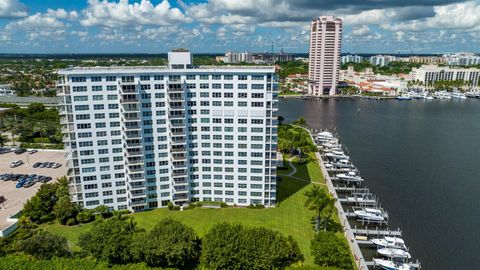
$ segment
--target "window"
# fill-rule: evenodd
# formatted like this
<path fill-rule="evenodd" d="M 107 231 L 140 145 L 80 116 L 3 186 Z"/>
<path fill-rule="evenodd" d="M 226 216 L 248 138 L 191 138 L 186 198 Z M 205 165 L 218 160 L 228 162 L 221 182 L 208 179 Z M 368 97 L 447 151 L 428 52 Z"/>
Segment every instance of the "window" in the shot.
<path fill-rule="evenodd" d="M 244 101 L 239 101 L 238 104 L 239 107 L 247 107 L 248 106 L 248 102 Z"/>
<path fill-rule="evenodd" d="M 229 74 L 228 75 L 224 75 L 224 80 L 233 80 L 233 75 Z"/>
<path fill-rule="evenodd" d="M 251 102 L 251 106 L 254 107 L 263 107 L 264 105 L 264 103 L 262 102 Z"/>
<path fill-rule="evenodd" d="M 229 92 L 230 93 L 224 93 L 224 98 L 233 98 L 233 93 Z"/>
<path fill-rule="evenodd" d="M 116 76 L 106 76 L 106 80 L 107 82 L 116 81 Z"/>
<path fill-rule="evenodd" d="M 88 101 L 88 96 L 74 96 L 74 101 Z"/>
<path fill-rule="evenodd" d="M 208 80 L 209 79 L 209 75 L 203 75 L 205 74 L 201 75 L 200 76 L 200 80 Z"/>
<path fill-rule="evenodd" d="M 264 94 L 262 93 L 252 93 L 252 98 L 264 98 Z"/>
<path fill-rule="evenodd" d="M 107 85 L 107 91 L 116 91 L 117 90 L 117 86 L 115 85 Z"/>
<path fill-rule="evenodd" d="M 196 75 L 186 75 L 186 80 L 195 80 L 196 79 Z"/>
<path fill-rule="evenodd" d="M 76 82 L 86 82 L 86 77 L 82 76 L 81 77 L 75 76 L 76 77 L 71 77 L 71 81 L 75 83 Z"/>
<path fill-rule="evenodd" d="M 99 101 L 103 100 L 103 95 L 93 95 L 93 101 Z"/>
<path fill-rule="evenodd" d="M 200 89 L 209 89 L 209 84 L 207 83 L 201 83 L 200 85 Z"/>
<path fill-rule="evenodd" d="M 91 82 L 101 82 L 102 81 L 102 77 L 100 76 L 92 76 L 91 78 Z"/>
<path fill-rule="evenodd" d="M 150 75 L 140 75 L 140 80 L 143 81 L 149 81 L 150 79 Z"/>
<path fill-rule="evenodd" d="M 248 76 L 246 75 L 238 75 L 238 80 L 247 80 Z"/>
<path fill-rule="evenodd" d="M 99 86 L 92 86 L 92 91 L 103 91 L 103 87 L 101 85 Z"/>
<path fill-rule="evenodd" d="M 85 86 L 73 86 L 72 89 L 73 92 L 85 92 L 87 91 L 87 87 Z"/>
<path fill-rule="evenodd" d="M 252 84 L 251 87 L 251 89 L 264 89 L 264 84 Z"/>
<path fill-rule="evenodd" d="M 252 75 L 251 78 L 253 80 L 264 80 L 264 75 Z"/>
<path fill-rule="evenodd" d="M 200 92 L 200 97 L 204 97 L 208 98 L 209 96 L 209 92 Z"/>
<path fill-rule="evenodd" d="M 121 78 L 122 82 L 126 83 L 130 82 L 134 82 L 134 76 L 122 76 Z"/>
<path fill-rule="evenodd" d="M 224 89 L 233 89 L 233 84 L 224 84 Z"/>
<path fill-rule="evenodd" d="M 164 85 L 162 84 L 155 84 L 154 87 L 156 90 L 163 89 L 164 89 Z"/>
<path fill-rule="evenodd" d="M 238 89 L 247 89 L 247 84 L 238 84 Z"/>
<path fill-rule="evenodd" d="M 248 94 L 246 93 L 238 93 L 238 98 L 248 98 Z"/>
<path fill-rule="evenodd" d="M 212 89 L 221 89 L 221 84 L 219 83 L 213 83 L 212 85 Z"/>
<path fill-rule="evenodd" d="M 164 80 L 164 76 L 162 75 L 154 75 L 154 80 Z"/>

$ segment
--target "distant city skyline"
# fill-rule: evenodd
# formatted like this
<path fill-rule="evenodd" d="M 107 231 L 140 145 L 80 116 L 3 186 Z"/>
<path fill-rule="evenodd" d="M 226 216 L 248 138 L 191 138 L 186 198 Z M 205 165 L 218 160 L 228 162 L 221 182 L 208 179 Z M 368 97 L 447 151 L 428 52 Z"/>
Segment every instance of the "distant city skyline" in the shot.
<path fill-rule="evenodd" d="M 334 15 L 344 19 L 344 29 L 342 52 L 361 53 L 381 53 L 385 54 L 406 53 L 422 54 L 429 53 L 445 53 L 461 51 L 477 52 L 480 45 L 480 0 L 468 1 L 447 0 L 403 1 L 398 0 L 376 1 L 372 0 L 360 1 L 348 0 L 336 1 L 326 0 L 318 1 L 296 0 L 245 0 L 241 1 L 227 0 L 119 0 L 72 0 L 68 1 L 0 0 L 0 52 L 5 53 L 164 53 L 175 47 L 186 47 L 195 53 L 218 53 L 230 50 L 260 52 L 270 51 L 272 42 L 277 53 L 282 47 L 286 53 L 308 53 L 310 21 L 321 15 Z"/>

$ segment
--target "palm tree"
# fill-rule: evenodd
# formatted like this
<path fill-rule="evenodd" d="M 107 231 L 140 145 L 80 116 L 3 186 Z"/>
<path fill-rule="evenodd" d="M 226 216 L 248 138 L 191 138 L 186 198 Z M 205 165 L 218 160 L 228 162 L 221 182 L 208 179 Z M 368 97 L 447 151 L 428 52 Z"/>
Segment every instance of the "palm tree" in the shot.
<path fill-rule="evenodd" d="M 314 185 L 311 189 L 306 191 L 304 195 L 308 198 L 305 202 L 305 206 L 311 210 L 313 210 L 316 212 L 315 223 L 315 229 L 317 232 L 320 230 L 321 220 L 322 218 L 324 221 L 324 230 L 326 230 L 327 223 L 333 212 L 334 208 L 335 199 L 323 189 L 318 185 Z"/>
<path fill-rule="evenodd" d="M 45 123 L 41 122 L 38 122 L 34 124 L 33 129 L 34 132 L 39 134 L 41 138 L 43 149 L 45 144 L 44 145 L 43 136 L 45 134 L 47 134 L 47 129 L 46 131 Z"/>

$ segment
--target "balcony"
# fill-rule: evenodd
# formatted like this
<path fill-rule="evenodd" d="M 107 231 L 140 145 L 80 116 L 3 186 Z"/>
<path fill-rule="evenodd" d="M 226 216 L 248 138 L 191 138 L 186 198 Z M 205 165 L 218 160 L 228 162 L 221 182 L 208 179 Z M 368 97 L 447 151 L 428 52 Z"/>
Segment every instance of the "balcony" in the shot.
<path fill-rule="evenodd" d="M 172 164 L 172 168 L 175 169 L 182 169 L 187 168 L 187 166 L 186 162 L 173 162 Z"/>
<path fill-rule="evenodd" d="M 126 163 L 129 165 L 143 165 L 144 161 L 143 158 L 138 158 L 130 157 L 132 158 L 128 157 Z"/>
<path fill-rule="evenodd" d="M 143 193 L 131 193 L 131 197 L 134 198 L 138 198 L 145 197 L 146 199 L 146 195 L 143 191 Z"/>
<path fill-rule="evenodd" d="M 138 124 L 127 124 L 129 125 L 124 125 L 122 129 L 125 131 L 126 130 L 140 130 L 143 128 Z"/>
<path fill-rule="evenodd" d="M 171 114 L 170 112 L 169 117 L 171 119 L 184 119 L 185 117 L 185 113 L 175 114 Z"/>
<path fill-rule="evenodd" d="M 183 161 L 187 160 L 187 157 L 184 155 L 172 155 L 172 160 L 175 161 Z"/>
<path fill-rule="evenodd" d="M 136 165 L 132 166 L 128 166 L 127 168 L 129 173 L 133 173 L 138 172 L 136 173 L 140 172 L 140 173 L 144 172 L 144 167 L 140 165 Z"/>
<path fill-rule="evenodd" d="M 171 141 L 171 145 L 182 145 L 186 144 L 186 140 L 184 139 L 182 140 L 173 140 Z"/>
<path fill-rule="evenodd" d="M 133 200 L 133 198 L 131 202 L 133 206 L 134 205 L 146 205 L 146 199 L 137 200 Z"/>
<path fill-rule="evenodd" d="M 172 177 L 184 177 L 188 174 L 187 173 L 186 171 L 182 172 L 174 172 L 172 173 Z"/>
<path fill-rule="evenodd" d="M 138 132 L 126 132 L 125 135 L 126 138 L 129 139 L 139 139 L 141 138 L 141 134 Z"/>
<path fill-rule="evenodd" d="M 143 156 L 143 152 L 142 150 L 132 151 L 128 151 L 128 149 L 125 153 L 126 158 L 127 157 L 142 156 Z"/>
<path fill-rule="evenodd" d="M 178 153 L 185 152 L 186 150 L 186 148 L 171 148 L 170 152 L 173 153 Z"/>
<path fill-rule="evenodd" d="M 129 103 L 138 103 L 139 101 L 139 99 L 133 98 L 126 98 L 124 99 L 120 99 L 120 103 L 124 104 Z"/>
<path fill-rule="evenodd" d="M 131 148 L 140 147 L 144 145 L 138 140 L 135 141 L 131 141 L 133 142 L 126 141 L 125 146 L 127 148 Z"/>
<path fill-rule="evenodd" d="M 130 113 L 129 115 L 125 114 L 122 116 L 124 121 L 140 121 L 140 116 L 138 114 L 134 114 Z"/>

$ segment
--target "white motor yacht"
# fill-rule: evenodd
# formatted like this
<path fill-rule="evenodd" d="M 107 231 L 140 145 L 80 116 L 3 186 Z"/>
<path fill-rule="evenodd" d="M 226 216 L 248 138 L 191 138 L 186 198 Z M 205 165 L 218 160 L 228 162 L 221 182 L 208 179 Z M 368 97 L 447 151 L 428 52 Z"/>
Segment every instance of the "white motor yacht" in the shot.
<path fill-rule="evenodd" d="M 385 221 L 385 215 L 382 211 L 378 209 L 368 208 L 362 208 L 364 209 L 354 211 L 354 214 L 356 214 L 358 219 L 367 220 L 365 221 L 380 222 Z"/>
<path fill-rule="evenodd" d="M 339 159 L 341 160 L 337 160 L 337 161 L 332 163 L 335 167 L 342 168 L 352 168 L 354 167 L 353 164 L 352 165 L 348 159 Z"/>
<path fill-rule="evenodd" d="M 397 248 L 406 250 L 406 247 L 403 239 L 395 237 L 390 237 L 386 236 L 388 237 L 374 239 L 370 240 L 378 247 L 376 248 Z"/>
<path fill-rule="evenodd" d="M 389 270 L 408 270 L 412 269 L 410 265 L 406 263 L 396 263 L 392 261 L 383 259 L 373 259 L 374 263 L 374 265 L 380 268 L 380 269 Z"/>
<path fill-rule="evenodd" d="M 343 159 L 347 159 L 348 161 L 349 157 L 350 156 L 347 156 L 342 152 L 339 153 L 339 151 L 335 151 L 333 152 L 329 152 L 325 154 L 325 157 L 332 159 L 339 160 Z M 335 153 L 336 152 L 338 153 Z"/>
<path fill-rule="evenodd" d="M 458 99 L 467 99 L 466 95 L 460 92 L 456 91 L 451 93 L 451 98 Z"/>
<path fill-rule="evenodd" d="M 365 180 L 356 174 L 355 172 L 351 171 L 347 173 L 338 174 L 335 176 L 341 180 L 348 182 L 359 183 Z"/>
<path fill-rule="evenodd" d="M 410 259 L 411 257 L 410 253 L 402 249 L 390 248 L 382 248 L 377 250 L 377 252 L 381 255 L 390 258 L 406 259 Z"/>

